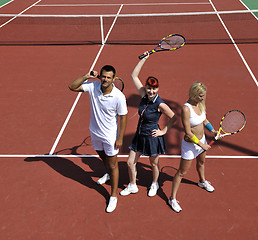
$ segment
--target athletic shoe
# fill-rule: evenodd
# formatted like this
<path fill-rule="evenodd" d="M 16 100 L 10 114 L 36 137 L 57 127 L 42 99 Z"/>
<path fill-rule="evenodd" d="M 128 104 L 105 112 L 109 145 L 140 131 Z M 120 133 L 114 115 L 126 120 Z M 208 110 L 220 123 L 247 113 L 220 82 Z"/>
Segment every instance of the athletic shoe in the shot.
<path fill-rule="evenodd" d="M 111 195 L 109 202 L 108 207 L 107 205 L 106 212 L 109 213 L 110 213 L 114 211 L 117 205 L 117 197 L 112 197 Z"/>
<path fill-rule="evenodd" d="M 209 192 L 213 192 L 215 189 L 210 183 L 210 181 L 209 183 L 206 179 L 202 184 L 199 180 L 198 185 L 198 186 L 205 189 L 205 190 Z"/>
<path fill-rule="evenodd" d="M 109 180 L 110 180 L 110 175 L 107 173 L 97 181 L 97 184 L 101 185 L 105 183 Z"/>
<path fill-rule="evenodd" d="M 119 193 L 121 194 L 119 195 L 126 196 L 130 194 L 133 193 L 133 194 L 138 192 L 139 191 L 137 186 L 138 185 L 134 184 L 129 183 L 127 187 Z"/>
<path fill-rule="evenodd" d="M 168 203 L 175 212 L 180 213 L 178 212 L 182 211 L 182 209 L 178 203 L 179 202 L 175 199 L 170 199 L 169 198 Z"/>
<path fill-rule="evenodd" d="M 155 196 L 157 192 L 157 191 L 159 188 L 159 186 L 157 182 L 153 182 L 148 192 L 148 196 L 151 197 Z"/>

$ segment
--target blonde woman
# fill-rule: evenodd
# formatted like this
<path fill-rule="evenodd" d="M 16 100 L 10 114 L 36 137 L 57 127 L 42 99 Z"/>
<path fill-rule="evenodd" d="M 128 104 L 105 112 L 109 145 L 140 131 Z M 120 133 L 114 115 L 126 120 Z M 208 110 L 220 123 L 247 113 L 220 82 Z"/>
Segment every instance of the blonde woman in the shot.
<path fill-rule="evenodd" d="M 179 168 L 177 172 L 174 177 L 172 185 L 172 192 L 170 197 L 168 201 L 169 204 L 175 212 L 180 212 L 182 209 L 178 203 L 176 199 L 176 195 L 181 181 L 188 171 L 191 165 L 194 158 L 196 158 L 196 169 L 198 173 L 199 177 L 199 181 L 198 186 L 205 189 L 209 192 L 213 192 L 215 190 L 213 186 L 206 180 L 205 175 L 205 166 L 204 166 L 206 155 L 206 151 L 210 149 L 210 147 L 207 143 L 205 137 L 204 131 L 204 127 L 216 136 L 217 131 L 215 131 L 211 124 L 206 117 L 205 101 L 206 95 L 206 86 L 200 82 L 196 82 L 190 87 L 189 94 L 189 98 L 187 102 L 183 105 L 182 110 L 181 116 L 184 129 L 185 135 L 182 141 L 181 152 L 181 160 Z"/>

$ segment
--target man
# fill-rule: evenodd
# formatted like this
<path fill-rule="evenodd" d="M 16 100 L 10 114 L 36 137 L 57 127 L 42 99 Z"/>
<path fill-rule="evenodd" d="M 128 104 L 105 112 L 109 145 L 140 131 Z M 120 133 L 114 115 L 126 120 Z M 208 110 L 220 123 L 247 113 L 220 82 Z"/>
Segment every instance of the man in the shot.
<path fill-rule="evenodd" d="M 97 77 L 98 75 L 97 71 L 93 71 L 84 75 L 85 76 L 80 77 L 69 84 L 69 89 L 76 92 L 89 92 L 90 101 L 91 103 L 91 117 L 89 129 L 90 128 L 92 145 L 102 160 L 106 168 L 108 173 L 98 180 L 98 184 L 102 184 L 110 179 L 111 185 L 111 194 L 108 205 L 105 212 L 111 212 L 115 210 L 117 203 L 117 194 L 119 175 L 117 156 L 119 149 L 122 145 L 127 119 L 127 110 L 126 99 L 123 93 L 114 86 L 113 83 L 116 71 L 113 66 L 105 65 L 101 70 L 99 75 L 100 81 L 87 81 Z M 118 116 L 120 116 L 119 130 L 118 128 Z"/>

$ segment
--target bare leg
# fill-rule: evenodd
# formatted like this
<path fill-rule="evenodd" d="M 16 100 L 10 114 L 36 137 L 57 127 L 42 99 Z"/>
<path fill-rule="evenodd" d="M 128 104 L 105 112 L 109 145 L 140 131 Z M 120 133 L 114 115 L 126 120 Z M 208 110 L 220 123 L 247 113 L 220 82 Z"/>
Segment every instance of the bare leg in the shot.
<path fill-rule="evenodd" d="M 150 159 L 150 163 L 152 167 L 153 178 L 153 182 L 157 182 L 158 181 L 159 173 L 159 155 L 154 156 L 149 158 Z"/>
<path fill-rule="evenodd" d="M 136 180 L 137 172 L 136 165 L 138 160 L 141 155 L 141 153 L 139 152 L 135 152 L 131 150 L 130 151 L 129 156 L 127 161 L 128 171 L 131 185 L 132 184 L 136 184 Z"/>
<path fill-rule="evenodd" d="M 198 173 L 200 181 L 200 182 L 204 182 L 205 180 L 205 164 L 204 166 L 206 155 L 206 151 L 205 151 L 199 155 L 196 159 L 196 169 Z"/>
<path fill-rule="evenodd" d="M 191 164 L 192 164 L 192 160 L 189 160 L 181 159 L 180 166 L 177 172 L 174 177 L 172 185 L 171 199 L 176 199 L 176 195 L 180 184 L 182 179 L 186 174 L 190 168 Z"/>
<path fill-rule="evenodd" d="M 119 171 L 118 166 L 117 155 L 113 156 L 107 156 L 104 151 L 97 151 L 97 152 L 102 160 L 103 160 L 105 166 L 110 176 L 111 188 L 111 196 L 113 197 L 117 197 L 118 184 L 119 178 Z"/>

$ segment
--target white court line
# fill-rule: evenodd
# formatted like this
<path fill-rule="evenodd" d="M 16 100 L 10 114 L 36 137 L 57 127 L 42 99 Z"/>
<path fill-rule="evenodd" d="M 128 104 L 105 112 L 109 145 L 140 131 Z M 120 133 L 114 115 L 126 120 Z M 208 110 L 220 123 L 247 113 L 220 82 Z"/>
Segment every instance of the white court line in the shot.
<path fill-rule="evenodd" d="M 248 71 L 256 85 L 258 88 L 258 82 L 256 78 L 251 69 L 246 61 L 237 45 L 234 40 L 226 26 L 219 14 L 219 13 L 212 2 L 212 0 L 209 0 L 211 5 L 212 5 L 212 6 L 220 21 L 226 31 L 232 42 L 238 53 L 246 67 Z"/>
<path fill-rule="evenodd" d="M 98 155 L 42 155 L 24 154 L 14 154 L 12 155 L 0 155 L 0 158 L 24 158 L 33 157 L 50 158 L 54 157 L 63 158 L 95 158 L 100 156 Z M 234 156 L 228 155 L 230 156 L 224 155 L 207 155 L 206 158 L 215 159 L 258 159 L 258 156 L 248 156 L 244 155 Z M 181 155 L 160 155 L 160 158 L 181 158 Z M 118 158 L 128 158 L 129 155 L 118 155 Z M 148 158 L 148 156 L 141 156 L 141 158 Z"/>
<path fill-rule="evenodd" d="M 122 5 L 118 3 L 116 4 L 111 4 L 106 3 L 102 4 L 38 4 L 37 7 L 71 7 L 92 6 L 118 6 Z M 204 2 L 190 3 L 186 3 L 182 2 L 184 3 L 134 3 L 122 4 L 125 6 L 147 6 L 164 5 L 206 5 L 210 3 L 208 2 Z"/>
<path fill-rule="evenodd" d="M 140 17 L 169 16 L 184 16 L 205 15 L 216 15 L 229 14 L 250 13 L 250 10 L 234 10 L 232 11 L 222 11 L 202 12 L 176 12 L 170 13 L 172 12 L 166 13 L 156 13 L 126 14 L 119 14 L 119 17 Z M 82 18 L 101 17 L 117 17 L 117 15 L 115 14 L 102 14 L 74 15 L 64 14 L 66 15 L 46 14 L 25 14 L 18 16 L 21 17 L 28 17 L 43 18 L 47 17 L 58 18 L 68 17 L 75 18 Z M 14 17 L 18 15 L 12 14 L 0 14 L 1 17 Z M 252 12 L 258 12 L 257 8 L 256 10 L 252 10 Z"/>
<path fill-rule="evenodd" d="M 49 153 L 51 155 L 54 153 L 56 148 L 67 125 L 76 106 L 82 93 L 83 92 L 79 92 L 73 105 L 62 127 L 51 149 Z M 98 53 L 91 68 L 90 67 L 90 71 L 93 69 L 105 45 L 104 45 L 108 38 L 113 28 L 118 16 L 122 9 L 123 5 L 121 5 L 111 26 Z"/>
<path fill-rule="evenodd" d="M 12 0 L 6 3 L 1 6 L 0 7 L 1 8 L 5 6 L 14 1 L 15 0 Z"/>
<path fill-rule="evenodd" d="M 21 14 L 25 12 L 34 6 L 38 3 L 42 1 L 40 0 L 38 1 L 27 8 L 12 18 L 6 22 L 4 24 L 0 25 L 0 29 L 1 28 L 6 25 L 10 22 L 17 18 L 18 16 L 23 15 Z"/>

